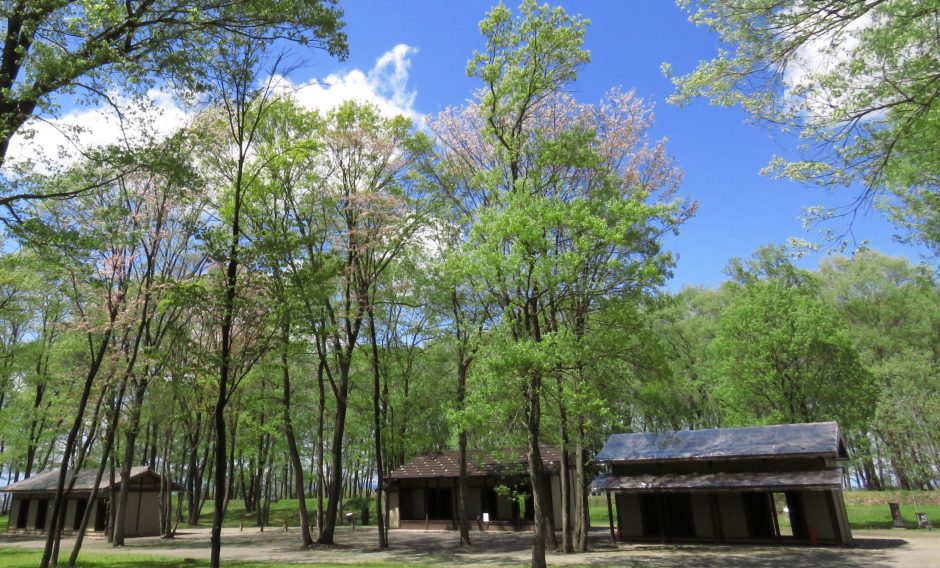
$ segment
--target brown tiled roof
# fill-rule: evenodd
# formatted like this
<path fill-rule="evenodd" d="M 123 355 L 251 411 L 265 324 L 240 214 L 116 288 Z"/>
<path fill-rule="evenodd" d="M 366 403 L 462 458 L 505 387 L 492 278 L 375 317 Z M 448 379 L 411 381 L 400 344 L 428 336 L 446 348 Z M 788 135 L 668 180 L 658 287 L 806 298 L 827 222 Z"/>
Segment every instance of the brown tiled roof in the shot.
<path fill-rule="evenodd" d="M 447 451 L 433 454 L 425 454 L 417 457 L 390 473 L 387 479 L 424 478 L 438 478 L 459 477 L 459 451 Z M 515 472 L 523 473 L 527 472 L 527 450 L 522 447 L 488 453 L 477 451 L 468 451 L 467 464 L 468 476 L 475 477 L 499 475 L 510 468 Z M 561 459 L 561 449 L 554 446 L 541 445 L 540 449 L 543 466 L 547 471 L 558 471 Z"/>
<path fill-rule="evenodd" d="M 0 492 L 34 492 L 38 493 L 55 492 L 59 474 L 59 470 L 50 470 L 1 488 Z M 98 471 L 94 469 L 85 469 L 79 471 L 73 491 L 91 491 Z M 159 481 L 160 476 L 145 465 L 131 468 L 130 479 L 135 481 L 143 476 L 152 477 L 155 481 Z M 110 487 L 110 482 L 107 476 L 104 476 L 99 487 L 99 491 L 108 491 Z M 171 490 L 180 490 L 185 489 L 178 484 L 171 482 Z M 115 487 L 120 487 L 120 477 L 118 476 L 115 483 Z M 65 483 L 68 483 L 68 476 Z M 71 475 L 70 471 L 67 475 Z"/>

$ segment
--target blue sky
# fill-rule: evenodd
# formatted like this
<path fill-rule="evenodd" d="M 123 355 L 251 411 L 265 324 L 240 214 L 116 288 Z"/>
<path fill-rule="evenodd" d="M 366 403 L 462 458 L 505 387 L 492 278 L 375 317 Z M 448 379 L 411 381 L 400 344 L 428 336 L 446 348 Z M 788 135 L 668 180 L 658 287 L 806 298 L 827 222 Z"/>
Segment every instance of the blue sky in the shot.
<path fill-rule="evenodd" d="M 849 204 L 856 194 L 849 190 L 829 192 L 759 175 L 773 155 L 792 156 L 798 141 L 761 125 L 749 124 L 744 111 L 711 106 L 702 100 L 681 109 L 665 102 L 674 89 L 660 70 L 662 62 L 671 63 L 676 73 L 690 72 L 698 61 L 714 56 L 719 42 L 709 30 L 691 25 L 685 13 L 670 0 L 571 0 L 561 2 L 568 12 L 590 19 L 585 45 L 592 52 L 592 62 L 583 69 L 572 91 L 581 102 L 595 102 L 612 86 L 632 90 L 655 107 L 656 121 L 650 136 L 668 139 L 668 149 L 686 175 L 681 195 L 699 201 L 698 215 L 683 226 L 678 237 L 668 237 L 666 245 L 678 258 L 668 289 L 677 290 L 687 285 L 717 286 L 725 279 L 723 269 L 731 257 L 747 257 L 764 244 L 785 244 L 790 236 L 819 241 L 819 236 L 805 231 L 799 219 L 802 207 L 814 205 L 837 206 Z M 348 97 L 371 101 L 390 113 L 404 112 L 417 120 L 465 102 L 480 84 L 466 75 L 466 65 L 474 50 L 484 48 L 477 25 L 494 2 L 469 0 L 343 0 L 351 57 L 340 63 L 321 52 L 293 52 L 305 64 L 290 77 L 294 83 L 310 83 L 297 92 L 303 104 L 313 107 L 330 107 Z M 65 116 L 38 125 L 34 141 L 14 140 L 10 154 L 35 155 L 37 146 L 47 151 L 61 143 L 61 134 L 50 123 L 67 122 L 87 127 L 80 137 L 89 145 L 116 138 L 123 132 L 108 108 L 73 108 L 67 105 Z M 851 230 L 853 238 L 887 254 L 919 260 L 926 251 L 893 242 L 893 227 L 876 211 L 864 210 L 851 226 L 840 222 L 830 226 L 837 231 Z M 168 93 L 156 92 L 151 96 L 164 113 L 156 128 L 170 130 L 184 123 L 188 116 Z M 807 255 L 799 263 L 813 269 L 826 252 Z"/>
<path fill-rule="evenodd" d="M 788 237 L 817 238 L 804 230 L 799 220 L 802 205 L 844 205 L 853 199 L 850 190 L 833 193 L 759 175 L 773 154 L 791 155 L 797 141 L 759 125 L 749 124 L 744 111 L 711 106 L 703 100 L 681 109 L 665 102 L 673 87 L 660 71 L 662 62 L 671 62 L 676 73 L 691 71 L 698 61 L 713 56 L 719 44 L 711 31 L 691 25 L 685 13 L 668 0 L 562 1 L 567 11 L 591 19 L 585 40 L 593 61 L 583 69 L 573 92 L 582 101 L 595 101 L 613 85 L 632 90 L 655 106 L 656 122 L 652 136 L 669 138 L 668 148 L 686 174 L 682 194 L 700 201 L 699 212 L 667 246 L 679 256 L 670 290 L 687 285 L 715 286 L 724 279 L 723 268 L 731 257 L 748 256 L 762 244 L 785 243 Z M 484 47 L 477 25 L 493 2 L 413 0 L 405 1 L 355 0 L 344 3 L 351 57 L 340 65 L 320 54 L 310 58 L 308 74 L 322 76 L 336 70 L 371 69 L 380 56 L 398 44 L 410 45 L 407 87 L 414 95 L 414 110 L 430 115 L 448 106 L 461 104 L 479 84 L 464 73 L 473 50 Z M 876 211 L 863 212 L 851 227 L 855 239 L 888 254 L 918 259 L 924 251 L 892 241 L 892 226 Z M 810 255 L 800 263 L 813 268 L 825 253 Z M 833 227 L 838 230 L 849 229 L 844 223 Z"/>

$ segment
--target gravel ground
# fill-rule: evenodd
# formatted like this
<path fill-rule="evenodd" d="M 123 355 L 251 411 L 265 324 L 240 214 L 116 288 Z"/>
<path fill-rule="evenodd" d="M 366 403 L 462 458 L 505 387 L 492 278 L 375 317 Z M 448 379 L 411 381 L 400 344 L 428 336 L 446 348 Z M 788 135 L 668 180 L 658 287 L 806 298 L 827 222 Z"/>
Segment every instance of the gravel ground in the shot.
<path fill-rule="evenodd" d="M 908 530 L 854 531 L 857 547 L 848 549 L 795 547 L 691 545 L 611 544 L 607 531 L 596 529 L 591 533 L 589 553 L 581 555 L 549 553 L 548 562 L 552 565 L 628 566 L 647 567 L 676 566 L 696 566 L 710 568 L 807 568 L 836 566 L 865 568 L 898 567 L 940 567 L 940 531 Z M 315 546 L 305 549 L 299 545 L 299 531 L 270 528 L 262 533 L 255 529 L 223 529 L 222 559 L 233 560 L 296 563 L 334 562 L 345 563 L 396 562 L 408 564 L 431 564 L 445 566 L 515 566 L 527 564 L 530 556 L 530 536 L 525 533 L 472 533 L 473 547 L 459 547 L 456 533 L 449 531 L 390 531 L 390 549 L 378 550 L 375 529 L 337 529 L 335 546 Z M 183 529 L 174 540 L 153 537 L 128 539 L 125 549 L 128 553 L 145 554 L 185 558 L 209 558 L 209 529 Z M 30 537 L 1 534 L 0 545 L 41 549 L 43 541 Z M 85 550 L 114 550 L 100 537 L 85 540 Z M 62 550 L 69 550 L 72 542 L 63 540 Z"/>

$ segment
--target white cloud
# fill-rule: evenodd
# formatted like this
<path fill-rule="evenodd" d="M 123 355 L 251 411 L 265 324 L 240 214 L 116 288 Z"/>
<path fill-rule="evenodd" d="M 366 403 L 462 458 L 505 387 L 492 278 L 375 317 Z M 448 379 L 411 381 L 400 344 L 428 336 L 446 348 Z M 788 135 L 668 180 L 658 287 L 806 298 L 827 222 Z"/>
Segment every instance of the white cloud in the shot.
<path fill-rule="evenodd" d="M 418 127 L 423 126 L 426 116 L 413 108 L 417 92 L 408 88 L 409 69 L 411 65 L 410 57 L 418 50 L 405 44 L 398 44 L 377 59 L 374 66 L 367 72 L 355 69 L 342 73 L 333 73 L 322 79 L 317 79 L 295 86 L 295 98 L 303 106 L 309 109 L 329 110 L 348 100 L 373 104 L 386 116 L 404 115 L 412 120 Z"/>
<path fill-rule="evenodd" d="M 155 89 L 148 92 L 146 100 L 134 102 L 115 92 L 110 96 L 121 109 L 124 118 L 110 105 L 72 110 L 57 118 L 47 119 L 32 119 L 12 140 L 6 159 L 7 167 L 28 164 L 36 171 L 48 173 L 76 162 L 84 152 L 108 144 L 121 143 L 138 144 L 150 136 L 157 138 L 164 137 L 185 125 L 191 117 L 191 111 L 180 105 L 172 93 Z M 310 109 L 329 110 L 348 100 L 373 104 L 386 116 L 403 115 L 413 120 L 417 127 L 423 127 L 426 116 L 414 109 L 416 91 L 408 87 L 411 57 L 418 49 L 399 43 L 378 58 L 370 71 L 354 69 L 297 85 L 285 79 L 283 88 L 290 89 L 299 104 Z"/>
<path fill-rule="evenodd" d="M 785 69 L 783 79 L 786 101 L 797 111 L 827 120 L 836 108 L 847 105 L 848 92 L 835 93 L 823 86 L 823 78 L 832 74 L 842 72 L 841 66 L 858 57 L 857 49 L 861 42 L 860 35 L 873 26 L 875 22 L 871 13 L 867 12 L 842 27 L 821 35 L 801 45 L 796 51 L 792 59 Z M 866 81 L 871 81 L 864 77 L 854 77 L 856 83 L 864 86 Z"/>
<path fill-rule="evenodd" d="M 30 163 L 39 171 L 49 173 L 57 167 L 65 167 L 77 161 L 83 153 L 102 145 L 123 143 L 136 145 L 151 137 L 162 138 L 182 127 L 188 119 L 188 113 L 178 105 L 172 94 L 152 88 L 143 100 L 131 101 L 114 92 L 110 96 L 120 111 L 110 105 L 72 110 L 60 117 L 51 119 L 32 119 L 13 137 L 6 158 L 7 162 L 12 165 Z"/>

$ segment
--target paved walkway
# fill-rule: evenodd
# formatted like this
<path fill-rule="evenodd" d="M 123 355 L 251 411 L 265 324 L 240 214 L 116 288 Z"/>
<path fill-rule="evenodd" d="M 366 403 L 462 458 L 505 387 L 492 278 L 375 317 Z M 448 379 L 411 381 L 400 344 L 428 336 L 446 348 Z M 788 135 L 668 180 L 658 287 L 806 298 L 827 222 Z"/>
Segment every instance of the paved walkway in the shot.
<path fill-rule="evenodd" d="M 906 530 L 882 531 L 854 531 L 858 546 L 852 549 L 754 546 L 611 544 L 607 531 L 598 529 L 591 532 L 590 553 L 578 555 L 549 553 L 548 561 L 550 565 L 633 566 L 639 567 L 692 566 L 708 568 L 807 568 L 836 566 L 853 568 L 920 567 L 940 567 L 940 531 Z M 433 564 L 445 566 L 499 566 L 527 564 L 530 557 L 530 536 L 525 533 L 472 533 L 473 547 L 460 547 L 456 533 L 449 531 L 390 531 L 390 549 L 378 550 L 375 530 L 371 528 L 352 530 L 345 526 L 336 531 L 336 546 L 315 546 L 305 549 L 299 545 L 299 530 L 269 529 L 263 533 L 255 529 L 223 529 L 223 560 L 262 561 L 292 563 L 338 562 L 343 563 L 397 562 L 409 564 Z M 209 529 L 182 529 L 174 539 L 146 538 L 129 538 L 125 550 L 130 553 L 186 558 L 209 558 Z M 35 538 L 1 534 L 0 545 L 41 549 L 43 542 Z M 86 539 L 84 550 L 114 550 L 101 538 Z M 72 543 L 64 540 L 62 550 L 69 551 Z"/>

